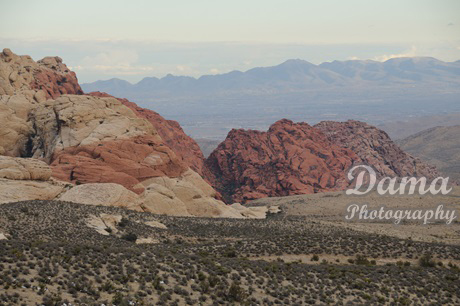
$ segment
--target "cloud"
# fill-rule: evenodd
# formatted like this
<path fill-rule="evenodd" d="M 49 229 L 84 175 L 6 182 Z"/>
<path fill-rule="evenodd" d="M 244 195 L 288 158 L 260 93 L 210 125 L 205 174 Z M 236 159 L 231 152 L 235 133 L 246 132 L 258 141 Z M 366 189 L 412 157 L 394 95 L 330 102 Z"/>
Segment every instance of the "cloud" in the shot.
<path fill-rule="evenodd" d="M 412 46 L 411 49 L 406 51 L 402 53 L 396 54 L 387 55 L 387 54 L 375 57 L 374 60 L 381 61 L 383 61 L 382 62 L 393 58 L 408 57 L 413 57 L 417 56 L 417 50 L 416 46 Z"/>
<path fill-rule="evenodd" d="M 91 56 L 86 56 L 80 61 L 78 65 L 72 67 L 73 70 L 80 71 L 87 71 L 98 72 L 106 74 L 121 75 L 141 75 L 155 70 L 155 67 L 146 65 L 137 65 L 139 57 L 136 51 L 132 50 L 112 50 L 107 52 L 101 52 Z"/>
<path fill-rule="evenodd" d="M 110 65 L 117 66 L 129 66 L 136 63 L 138 61 L 139 57 L 136 51 L 132 50 L 111 50 L 113 51 L 103 52 L 99 53 L 93 56 L 87 56 L 82 59 L 81 64 L 83 66 L 92 66 L 101 65 L 112 66 Z"/>
<path fill-rule="evenodd" d="M 454 26 L 454 23 L 451 22 L 446 25 L 448 26 Z"/>

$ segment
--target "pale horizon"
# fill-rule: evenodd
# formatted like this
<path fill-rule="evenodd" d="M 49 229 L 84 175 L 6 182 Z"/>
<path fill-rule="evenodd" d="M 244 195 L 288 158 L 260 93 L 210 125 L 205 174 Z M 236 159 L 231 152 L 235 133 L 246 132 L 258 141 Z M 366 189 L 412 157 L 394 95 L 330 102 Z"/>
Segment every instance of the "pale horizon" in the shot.
<path fill-rule="evenodd" d="M 137 0 L 127 3 L 121 0 L 109 1 L 62 1 L 54 0 L 40 1 L 24 0 L 10 1 L 0 0 L 2 9 L 0 13 L 0 48 L 9 48 L 17 54 L 26 54 L 37 60 L 47 56 L 60 56 L 67 65 L 73 68 L 82 83 L 113 78 L 124 79 L 134 83 L 146 77 L 162 77 L 168 74 L 198 77 L 202 75 L 220 74 L 236 70 L 244 71 L 254 67 L 262 67 L 278 65 L 288 59 L 299 58 L 315 64 L 336 60 L 362 59 L 382 60 L 394 57 L 429 56 L 448 62 L 460 60 L 460 2 L 451 0 L 397 1 L 299 1 L 244 1 L 222 2 L 203 0 L 197 2 L 183 1 L 164 2 Z"/>

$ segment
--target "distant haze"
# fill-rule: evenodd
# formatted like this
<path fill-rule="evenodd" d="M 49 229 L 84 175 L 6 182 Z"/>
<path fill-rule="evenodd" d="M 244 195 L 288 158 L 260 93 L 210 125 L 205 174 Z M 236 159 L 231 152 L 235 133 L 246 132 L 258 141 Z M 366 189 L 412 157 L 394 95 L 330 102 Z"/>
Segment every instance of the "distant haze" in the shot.
<path fill-rule="evenodd" d="M 236 71 L 219 75 L 210 75 L 197 78 L 170 75 L 160 78 L 147 77 L 134 85 L 118 78 L 81 85 L 85 91 L 104 91 L 116 96 L 129 98 L 142 106 L 155 110 L 167 118 L 178 120 L 186 132 L 197 138 L 223 139 L 231 128 L 265 129 L 272 123 L 282 118 L 314 124 L 322 120 L 340 120 L 354 119 L 376 124 L 416 117 L 460 112 L 460 61 L 452 62 L 445 62 L 429 57 L 395 58 L 384 62 L 355 60 L 347 61 L 334 61 L 316 65 L 300 59 L 292 59 L 275 66 L 254 68 L 244 72 Z"/>
<path fill-rule="evenodd" d="M 163 77 L 169 73 L 197 77 L 201 75 L 225 73 L 234 70 L 247 70 L 253 67 L 275 65 L 289 58 L 301 58 L 316 64 L 327 61 L 354 59 L 369 59 L 382 61 L 393 57 L 412 56 L 430 56 L 446 61 L 460 60 L 460 0 L 372 0 L 282 1 L 278 0 L 228 1 L 203 0 L 197 1 L 176 0 L 172 1 L 122 0 L 75 1 L 49 0 L 16 0 L 0 2 L 0 48 L 8 47 L 18 54 L 29 54 L 36 60 L 48 55 L 59 55 L 77 73 L 81 82 L 89 82 L 117 77 L 136 82 L 147 76 Z"/>

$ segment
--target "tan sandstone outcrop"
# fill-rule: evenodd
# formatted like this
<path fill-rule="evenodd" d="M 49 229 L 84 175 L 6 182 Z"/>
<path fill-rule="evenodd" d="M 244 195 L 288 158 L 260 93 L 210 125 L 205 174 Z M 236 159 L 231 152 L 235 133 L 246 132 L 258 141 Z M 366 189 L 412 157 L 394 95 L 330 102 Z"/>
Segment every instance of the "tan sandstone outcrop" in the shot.
<path fill-rule="evenodd" d="M 145 211 L 162 214 L 181 216 L 223 217 L 234 218 L 242 218 L 243 216 L 240 212 L 218 200 L 213 197 L 216 193 L 214 189 L 208 184 L 193 170 L 189 169 L 179 177 L 175 178 L 163 177 L 158 177 L 149 179 L 142 182 L 147 190 L 141 196 L 140 200 Z"/>
<path fill-rule="evenodd" d="M 51 170 L 47 164 L 39 160 L 28 158 L 16 158 L 4 156 L 0 156 L 0 204 L 4 203 L 29 200 L 49 200 L 53 199 L 63 192 L 66 186 L 62 183 L 56 181 L 50 180 L 51 174 Z"/>
<path fill-rule="evenodd" d="M 36 159 L 28 158 L 17 158 L 5 156 L 0 156 L 0 178 L 3 178 L 13 180 L 38 180 L 45 181 L 50 179 L 51 175 L 51 170 L 49 166 L 44 162 Z"/>
<path fill-rule="evenodd" d="M 65 201 L 83 204 L 94 205 L 111 206 L 122 207 L 134 210 L 141 211 L 137 203 L 138 196 L 134 193 L 128 190 L 119 184 L 109 183 L 99 183 L 97 184 L 86 184 L 77 186 L 64 193 L 60 198 L 60 200 Z"/>
<path fill-rule="evenodd" d="M 145 120 L 139 118 L 129 109 L 121 104 L 117 99 L 111 98 L 98 98 L 86 96 L 67 95 L 62 96 L 55 100 L 50 100 L 40 104 L 34 111 L 32 120 L 36 130 L 36 134 L 34 140 L 34 148 L 35 156 L 50 159 L 52 155 L 68 147 L 72 147 L 82 145 L 89 145 L 96 142 L 111 140 L 127 139 L 148 133 L 154 135 L 154 128 Z"/>
<path fill-rule="evenodd" d="M 21 95 L 7 96 L 0 96 L 0 121 L 2 126 L 0 130 L 0 155 L 17 156 L 24 155 L 26 148 L 29 136 L 32 132 L 32 125 L 27 119 L 32 106 L 25 96 Z"/>

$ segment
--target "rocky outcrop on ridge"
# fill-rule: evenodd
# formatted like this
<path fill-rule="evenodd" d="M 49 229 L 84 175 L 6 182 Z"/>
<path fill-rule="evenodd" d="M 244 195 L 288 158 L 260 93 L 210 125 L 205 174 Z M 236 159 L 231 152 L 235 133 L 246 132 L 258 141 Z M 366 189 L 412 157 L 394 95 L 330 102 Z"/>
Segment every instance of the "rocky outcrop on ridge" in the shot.
<path fill-rule="evenodd" d="M 379 177 L 403 177 L 407 176 L 414 177 L 425 177 L 430 180 L 440 176 L 436 168 L 427 164 L 405 152 L 396 144 L 390 138 L 385 132 L 377 128 L 366 123 L 353 120 L 343 122 L 324 121 L 313 126 L 326 134 L 330 141 L 339 146 L 350 149 L 360 157 L 363 163 L 372 166 Z"/>
<path fill-rule="evenodd" d="M 249 200 L 270 196 L 282 196 L 329 191 L 341 190 L 347 187 L 346 170 L 355 162 L 361 160 L 351 150 L 335 145 L 320 131 L 305 123 L 295 123 L 289 120 L 283 119 L 273 124 L 266 133 L 252 130 L 232 130 L 227 137 L 210 156 L 206 161 L 206 166 L 209 171 L 209 178 L 228 202 L 245 202 Z"/>
<path fill-rule="evenodd" d="M 63 94 L 84 94 L 79 84 L 75 73 L 71 71 L 66 65 L 62 63 L 62 59 L 58 57 L 47 57 L 36 62 L 28 55 L 19 56 L 15 54 L 9 49 L 4 49 L 0 56 L 0 95 L 11 95 L 22 91 L 35 90 L 39 91 L 37 101 L 42 97 L 47 98 L 56 98 Z"/>

